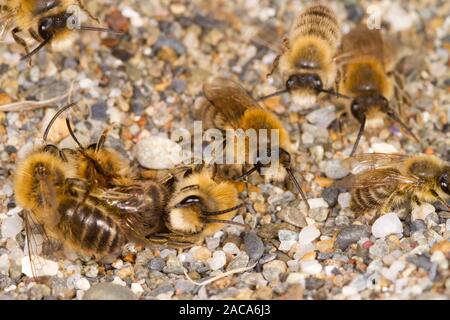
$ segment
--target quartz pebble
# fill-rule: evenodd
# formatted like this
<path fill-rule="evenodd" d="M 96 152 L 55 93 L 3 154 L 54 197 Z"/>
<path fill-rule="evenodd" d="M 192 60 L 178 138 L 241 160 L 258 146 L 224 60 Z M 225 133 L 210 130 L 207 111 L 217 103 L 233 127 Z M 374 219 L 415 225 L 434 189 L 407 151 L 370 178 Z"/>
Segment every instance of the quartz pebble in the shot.
<path fill-rule="evenodd" d="M 348 208 L 350 205 L 350 201 L 351 197 L 350 193 L 346 192 L 348 193 L 343 193 L 339 194 L 338 198 L 338 202 L 341 208 Z"/>
<path fill-rule="evenodd" d="M 75 286 L 77 289 L 85 291 L 89 289 L 90 288 L 90 284 L 88 280 L 85 278 L 80 278 L 75 284 Z"/>
<path fill-rule="evenodd" d="M 349 172 L 346 168 L 342 167 L 341 162 L 340 160 L 332 160 L 327 163 L 327 164 L 325 168 L 325 173 L 328 178 L 335 179 L 340 179 L 346 176 Z"/>
<path fill-rule="evenodd" d="M 207 262 L 211 270 L 216 270 L 220 269 L 225 266 L 226 262 L 226 256 L 224 252 L 220 250 L 218 250 L 213 253 L 212 257 L 207 260 Z"/>
<path fill-rule="evenodd" d="M 350 244 L 358 242 L 360 239 L 366 237 L 370 236 L 370 227 L 361 225 L 350 225 L 352 226 L 345 227 L 340 231 L 336 239 L 336 243 L 339 248 L 344 251 Z"/>
<path fill-rule="evenodd" d="M 32 267 L 29 256 L 24 256 L 22 259 L 22 273 L 29 277 L 34 277 L 34 276 L 38 277 L 43 276 L 54 276 L 57 274 L 59 266 L 56 262 L 49 260 L 43 258 L 38 256 L 33 256 L 33 269 Z"/>
<path fill-rule="evenodd" d="M 136 300 L 137 298 L 132 291 L 128 288 L 124 286 L 111 283 L 99 283 L 94 285 L 88 290 L 84 294 L 82 299 L 85 300 Z"/>
<path fill-rule="evenodd" d="M 148 137 L 141 140 L 136 144 L 136 156 L 139 164 L 148 169 L 169 169 L 181 163 L 183 159 L 182 150 L 180 145 L 169 139 L 158 136 L 151 136 L 153 137 Z"/>
<path fill-rule="evenodd" d="M 435 212 L 435 207 L 432 205 L 428 203 L 425 203 L 420 206 L 413 209 L 411 215 L 411 220 L 413 220 L 413 221 L 418 219 L 423 220 L 425 220 L 428 215 Z"/>
<path fill-rule="evenodd" d="M 224 252 L 230 254 L 235 255 L 239 253 L 240 253 L 240 251 L 238 247 L 234 243 L 230 242 L 229 242 L 225 244 L 222 249 Z"/>
<path fill-rule="evenodd" d="M 323 208 L 328 208 L 328 203 L 322 198 L 315 198 L 313 199 L 308 199 L 308 203 L 310 207 L 310 209 Z"/>
<path fill-rule="evenodd" d="M 320 236 L 320 231 L 314 226 L 308 226 L 304 228 L 303 228 L 300 233 L 299 235 L 298 242 L 301 244 L 307 244 L 312 242 Z"/>
<path fill-rule="evenodd" d="M 383 238 L 389 235 L 394 234 L 399 234 L 403 233 L 403 227 L 401 222 L 396 213 L 388 213 L 381 216 L 373 223 L 372 228 L 372 234 L 377 238 Z"/>
<path fill-rule="evenodd" d="M 22 228 L 22 221 L 23 223 L 22 217 L 21 219 L 17 213 L 8 217 L 2 221 L 1 226 L 1 233 L 2 237 L 7 238 L 12 238 L 16 236 L 17 234 L 21 232 Z"/>
<path fill-rule="evenodd" d="M 318 261 L 314 260 L 310 260 L 308 261 L 301 261 L 300 264 L 301 271 L 304 273 L 314 275 L 320 273 L 322 270 L 322 266 Z"/>
<path fill-rule="evenodd" d="M 276 280 L 278 280 L 281 274 L 285 272 L 286 272 L 286 265 L 283 261 L 277 260 L 273 260 L 263 265 L 263 274 L 264 278 L 270 282 Z"/>

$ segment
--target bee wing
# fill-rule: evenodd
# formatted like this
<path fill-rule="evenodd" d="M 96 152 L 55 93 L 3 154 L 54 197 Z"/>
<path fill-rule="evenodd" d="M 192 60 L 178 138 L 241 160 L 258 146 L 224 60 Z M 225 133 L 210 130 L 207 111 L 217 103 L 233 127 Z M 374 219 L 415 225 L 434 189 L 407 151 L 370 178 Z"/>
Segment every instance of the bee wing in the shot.
<path fill-rule="evenodd" d="M 253 108 L 262 108 L 246 91 L 241 85 L 227 78 L 218 77 L 209 83 L 204 84 L 203 88 L 203 92 L 206 98 L 209 102 L 215 117 L 219 117 L 223 126 L 224 124 L 228 124 L 234 128 L 238 128 L 240 120 L 246 110 Z"/>
<path fill-rule="evenodd" d="M 370 170 L 354 175 L 348 176 L 341 180 L 335 182 L 335 186 L 341 188 L 352 189 L 369 188 L 389 186 L 397 185 L 411 185 L 415 184 L 419 182 L 419 178 L 412 176 L 402 174 L 398 169 L 387 167 L 389 168 L 383 168 Z"/>
<path fill-rule="evenodd" d="M 374 169 L 387 166 L 396 167 L 402 164 L 406 160 L 411 157 L 407 155 L 396 154 L 374 153 L 367 153 L 365 154 L 359 154 L 348 158 L 341 161 L 341 165 L 348 170 L 354 174 L 356 174 L 367 170 Z"/>
<path fill-rule="evenodd" d="M 338 56 L 335 58 L 339 63 L 343 64 L 357 57 L 368 55 L 376 57 L 384 64 L 385 59 L 384 52 L 385 47 L 381 33 L 379 29 L 369 29 L 364 25 L 359 25 L 354 28 L 342 38 L 342 49 Z"/>

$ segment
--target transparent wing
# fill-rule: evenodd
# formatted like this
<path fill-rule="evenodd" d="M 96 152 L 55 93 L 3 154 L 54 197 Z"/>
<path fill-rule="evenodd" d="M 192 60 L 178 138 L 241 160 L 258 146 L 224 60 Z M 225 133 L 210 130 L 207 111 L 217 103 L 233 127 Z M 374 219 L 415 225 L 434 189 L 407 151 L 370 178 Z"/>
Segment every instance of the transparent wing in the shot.
<path fill-rule="evenodd" d="M 396 167 L 400 166 L 404 162 L 411 157 L 407 155 L 396 154 L 374 153 L 367 153 L 365 154 L 361 154 L 350 157 L 341 161 L 341 165 L 348 170 L 354 174 L 357 174 L 367 170 L 374 169 L 382 167 Z"/>

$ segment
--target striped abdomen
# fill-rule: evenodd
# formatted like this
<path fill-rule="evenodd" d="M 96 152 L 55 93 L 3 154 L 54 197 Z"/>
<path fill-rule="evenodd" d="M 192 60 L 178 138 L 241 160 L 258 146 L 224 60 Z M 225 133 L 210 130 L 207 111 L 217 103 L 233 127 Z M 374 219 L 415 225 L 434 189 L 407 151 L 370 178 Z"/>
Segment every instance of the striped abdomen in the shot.
<path fill-rule="evenodd" d="M 318 4 L 306 8 L 301 13 L 295 22 L 291 31 L 289 39 L 292 42 L 301 37 L 310 37 L 319 38 L 327 42 L 332 49 L 337 50 L 341 39 L 341 34 L 338 19 L 335 13 L 325 5 Z"/>
<path fill-rule="evenodd" d="M 121 227 L 118 222 L 109 216 L 106 212 L 102 211 L 100 207 L 93 206 L 86 202 L 81 205 L 77 199 L 65 198 L 58 207 L 58 213 L 62 216 L 58 226 L 62 239 L 57 240 L 66 241 L 77 250 L 87 254 L 91 254 L 100 257 L 115 253 L 119 251 L 126 241 L 126 237 L 123 233 Z"/>
<path fill-rule="evenodd" d="M 381 209 L 380 208 L 384 205 L 388 199 L 397 188 L 396 184 L 391 186 L 385 186 L 373 188 L 368 188 L 354 189 L 351 194 L 350 209 L 354 212 L 358 214 L 363 214 L 368 211 Z"/>

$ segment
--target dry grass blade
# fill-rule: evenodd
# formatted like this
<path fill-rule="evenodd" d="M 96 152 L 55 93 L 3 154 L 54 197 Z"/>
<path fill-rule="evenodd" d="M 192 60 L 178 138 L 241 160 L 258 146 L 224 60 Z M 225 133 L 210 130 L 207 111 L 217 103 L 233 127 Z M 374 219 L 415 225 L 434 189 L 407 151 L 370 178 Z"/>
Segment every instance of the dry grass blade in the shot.
<path fill-rule="evenodd" d="M 0 112 L 14 112 L 34 110 L 36 109 L 43 108 L 51 106 L 57 106 L 57 102 L 58 102 L 68 97 L 68 93 L 66 93 L 66 94 L 49 99 L 40 101 L 32 101 L 28 100 L 11 103 L 3 105 L 0 105 Z"/>
<path fill-rule="evenodd" d="M 191 279 L 188 274 L 185 268 L 183 269 L 184 274 L 189 281 L 198 286 L 204 286 L 209 284 L 213 282 L 228 276 L 231 275 L 244 272 L 253 269 L 256 265 L 256 263 L 252 265 L 252 266 L 234 269 L 223 273 L 219 275 L 206 280 L 201 282 L 197 282 Z"/>

